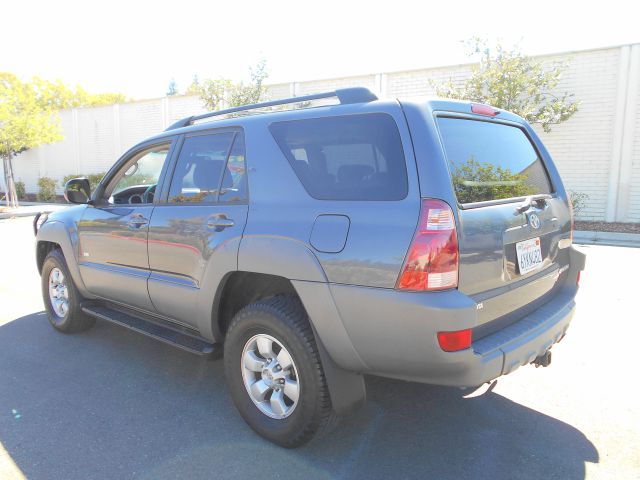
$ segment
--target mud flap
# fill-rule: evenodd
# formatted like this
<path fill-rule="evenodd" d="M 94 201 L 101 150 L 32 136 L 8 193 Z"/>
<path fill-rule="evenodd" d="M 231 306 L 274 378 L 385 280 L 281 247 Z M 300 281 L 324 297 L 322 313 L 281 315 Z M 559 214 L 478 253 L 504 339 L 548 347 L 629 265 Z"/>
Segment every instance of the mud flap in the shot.
<path fill-rule="evenodd" d="M 342 416 L 347 414 L 362 406 L 366 400 L 366 389 L 363 375 L 359 373 L 346 370 L 336 365 L 330 356 L 312 325 L 313 331 L 320 356 L 328 387 L 333 408 L 336 414 Z"/>

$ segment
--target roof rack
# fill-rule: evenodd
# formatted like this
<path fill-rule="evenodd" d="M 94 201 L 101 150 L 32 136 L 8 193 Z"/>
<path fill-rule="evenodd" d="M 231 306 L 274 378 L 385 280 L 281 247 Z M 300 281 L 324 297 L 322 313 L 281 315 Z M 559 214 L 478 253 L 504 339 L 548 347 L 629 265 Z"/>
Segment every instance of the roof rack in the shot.
<path fill-rule="evenodd" d="M 341 104 L 365 103 L 377 100 L 377 96 L 367 88 L 363 87 L 355 87 L 351 88 L 337 89 L 333 91 L 308 95 L 277 100 L 247 105 L 187 117 L 180 120 L 168 127 L 165 131 L 173 130 L 191 125 L 196 121 L 212 117 L 226 115 L 232 113 L 268 107 L 309 101 L 326 98 L 337 97 Z"/>

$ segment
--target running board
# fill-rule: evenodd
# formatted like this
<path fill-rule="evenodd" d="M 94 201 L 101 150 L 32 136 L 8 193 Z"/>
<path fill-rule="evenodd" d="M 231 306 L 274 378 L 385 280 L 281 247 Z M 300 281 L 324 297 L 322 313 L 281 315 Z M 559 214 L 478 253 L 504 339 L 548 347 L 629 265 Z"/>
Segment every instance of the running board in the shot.
<path fill-rule="evenodd" d="M 221 351 L 220 345 L 212 344 L 203 339 L 197 337 L 157 323 L 137 317 L 121 311 L 100 305 L 82 306 L 82 311 L 88 315 L 103 320 L 119 325 L 178 348 L 202 356 L 210 356 Z"/>

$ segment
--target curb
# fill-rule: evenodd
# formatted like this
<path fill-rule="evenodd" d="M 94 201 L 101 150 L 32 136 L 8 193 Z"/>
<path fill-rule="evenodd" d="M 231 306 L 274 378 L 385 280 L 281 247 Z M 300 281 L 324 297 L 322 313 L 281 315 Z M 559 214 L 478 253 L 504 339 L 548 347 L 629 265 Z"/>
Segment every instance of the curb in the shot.
<path fill-rule="evenodd" d="M 574 231 L 574 235 L 573 240 L 575 244 L 595 245 L 622 246 L 640 248 L 640 234 L 590 231 Z"/>
<path fill-rule="evenodd" d="M 11 213 L 0 213 L 0 220 L 16 218 L 23 217 L 35 216 L 35 215 L 40 212 L 15 212 Z"/>
<path fill-rule="evenodd" d="M 66 208 L 64 205 L 60 207 L 58 205 L 46 204 L 32 204 L 32 205 L 21 207 L 16 211 L 10 212 L 4 212 L 0 213 L 0 220 L 10 219 L 14 218 L 25 217 L 32 217 L 42 212 L 49 213 Z M 40 205 L 41 208 L 32 208 Z"/>
<path fill-rule="evenodd" d="M 45 202 L 42 202 L 22 201 L 22 199 L 19 203 L 20 207 L 25 206 L 29 207 L 34 206 L 46 206 L 57 205 L 63 206 L 67 206 L 71 205 L 67 203 Z"/>

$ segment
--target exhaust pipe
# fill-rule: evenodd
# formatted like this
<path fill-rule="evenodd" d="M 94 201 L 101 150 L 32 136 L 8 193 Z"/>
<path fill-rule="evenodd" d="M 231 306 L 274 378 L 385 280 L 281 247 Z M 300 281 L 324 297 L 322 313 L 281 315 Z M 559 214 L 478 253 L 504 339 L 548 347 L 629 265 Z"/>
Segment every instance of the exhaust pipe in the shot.
<path fill-rule="evenodd" d="M 541 367 L 548 367 L 551 363 L 551 351 L 546 351 L 545 353 L 537 357 L 532 363 L 533 364 L 534 364 L 536 368 Z"/>

